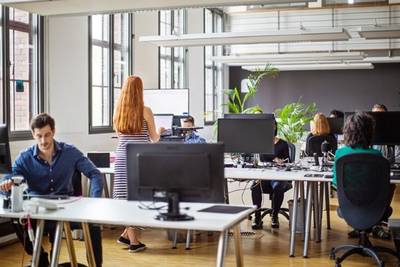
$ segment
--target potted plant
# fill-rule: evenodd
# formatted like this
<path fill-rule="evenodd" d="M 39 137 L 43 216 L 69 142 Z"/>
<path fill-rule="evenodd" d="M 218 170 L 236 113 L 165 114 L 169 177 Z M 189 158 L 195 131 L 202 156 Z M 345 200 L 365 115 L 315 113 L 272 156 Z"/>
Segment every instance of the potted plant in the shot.
<path fill-rule="evenodd" d="M 304 126 L 312 120 L 317 110 L 315 102 L 311 104 L 307 105 L 300 102 L 301 98 L 297 102 L 291 103 L 284 106 L 283 108 L 275 110 L 275 114 L 278 125 L 278 136 L 294 144 L 298 142 L 303 136 L 305 132 Z"/>

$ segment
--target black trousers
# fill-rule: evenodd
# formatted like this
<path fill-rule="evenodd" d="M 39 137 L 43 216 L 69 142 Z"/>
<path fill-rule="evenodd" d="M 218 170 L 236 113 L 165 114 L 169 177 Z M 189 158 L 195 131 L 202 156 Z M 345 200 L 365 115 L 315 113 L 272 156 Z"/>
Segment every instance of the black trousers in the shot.
<path fill-rule="evenodd" d="M 265 193 L 271 194 L 272 210 L 273 210 L 272 215 L 277 216 L 280 209 L 284 198 L 284 194 L 287 189 L 291 185 L 285 181 L 262 180 L 264 181 L 258 181 L 254 182 L 251 188 L 252 198 L 253 205 L 257 205 L 257 209 L 261 208 L 262 198 L 262 194 Z M 261 219 L 261 212 L 257 210 L 255 213 L 255 217 L 256 221 Z"/>
<path fill-rule="evenodd" d="M 101 231 L 100 226 L 96 225 L 89 224 L 89 230 L 91 238 L 96 267 L 102 267 L 102 244 Z M 15 220 L 13 224 L 18 238 L 23 245 L 25 250 L 27 254 L 32 255 L 33 253 L 33 245 L 28 236 L 27 229 L 16 221 Z M 44 236 L 47 235 L 52 246 L 53 249 L 53 245 L 55 236 L 56 222 L 52 221 L 45 221 L 45 225 L 43 233 Z M 41 248 L 39 263 L 39 267 L 49 267 L 49 262 L 48 253 Z M 70 223 L 72 229 L 81 229 L 80 223 Z M 36 220 L 32 220 L 32 228 L 36 230 Z"/>

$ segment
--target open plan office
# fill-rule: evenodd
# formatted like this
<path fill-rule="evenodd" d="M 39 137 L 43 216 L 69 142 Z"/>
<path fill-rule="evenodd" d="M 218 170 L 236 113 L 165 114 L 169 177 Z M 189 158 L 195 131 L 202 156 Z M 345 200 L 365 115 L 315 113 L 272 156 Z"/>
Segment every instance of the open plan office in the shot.
<path fill-rule="evenodd" d="M 0 3 L 0 266 L 75 266 L 308 266 L 398 266 L 400 262 L 400 194 L 396 187 L 400 182 L 400 0 L 182 0 L 173 1 L 87 0 L 7 0 Z"/>

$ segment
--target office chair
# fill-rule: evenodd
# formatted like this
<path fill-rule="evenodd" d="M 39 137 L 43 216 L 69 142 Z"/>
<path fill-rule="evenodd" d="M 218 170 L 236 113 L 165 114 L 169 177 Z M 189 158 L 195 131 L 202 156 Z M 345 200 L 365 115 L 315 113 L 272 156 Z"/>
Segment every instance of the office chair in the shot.
<path fill-rule="evenodd" d="M 332 153 L 334 153 L 337 149 L 337 141 L 336 139 L 333 135 L 329 134 L 327 135 L 314 135 L 308 138 L 307 137 L 306 146 L 306 150 L 305 152 L 307 156 L 313 156 L 315 152 L 319 158 L 320 157 L 324 155 L 323 154 L 321 150 L 321 144 L 325 141 L 326 141 L 330 144 Z"/>
<path fill-rule="evenodd" d="M 338 200 L 339 202 L 338 215 L 344 219 L 346 223 L 359 232 L 359 241 L 358 245 L 343 245 L 332 249 L 331 254 L 331 258 L 335 260 L 336 267 L 340 267 L 342 262 L 348 257 L 353 254 L 367 255 L 373 258 L 378 266 L 384 266 L 384 262 L 378 257 L 377 253 L 380 252 L 388 253 L 400 260 L 400 255 L 393 250 L 385 247 L 373 246 L 368 238 L 368 234 L 373 226 L 379 223 L 384 217 L 388 217 L 387 211 L 391 202 L 390 169 L 389 163 L 384 157 L 370 154 L 361 153 L 347 155 L 338 159 L 336 163 L 337 186 Z M 340 251 L 345 251 L 339 258 L 335 255 Z"/>
<path fill-rule="evenodd" d="M 295 159 L 296 149 L 295 145 L 289 142 L 286 143 L 288 143 L 289 153 L 289 163 L 291 163 L 295 162 Z M 267 215 L 271 215 L 273 210 L 272 208 L 261 208 L 260 211 L 262 212 L 261 216 L 261 221 Z M 280 214 L 284 216 L 287 220 L 290 220 L 289 211 L 289 209 L 287 208 L 280 208 L 279 213 Z M 286 186 L 285 191 L 286 192 L 292 188 L 292 184 L 290 183 Z M 268 192 L 262 192 L 269 195 L 271 201 L 272 202 L 272 191 Z M 271 207 L 272 206 L 274 205 L 271 203 Z"/>

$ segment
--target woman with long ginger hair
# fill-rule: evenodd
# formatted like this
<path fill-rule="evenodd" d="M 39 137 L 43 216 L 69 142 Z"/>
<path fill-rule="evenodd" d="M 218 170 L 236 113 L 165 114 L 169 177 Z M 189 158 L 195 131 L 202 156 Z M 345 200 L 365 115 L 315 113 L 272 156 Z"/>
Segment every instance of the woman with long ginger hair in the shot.
<path fill-rule="evenodd" d="M 115 130 L 118 136 L 118 144 L 116 152 L 115 170 L 115 174 L 113 196 L 114 199 L 127 199 L 127 165 L 126 144 L 134 142 L 142 143 L 151 142 L 157 142 L 161 135 L 156 131 L 155 126 L 153 113 L 149 107 L 144 106 L 143 93 L 143 87 L 142 80 L 137 76 L 130 76 L 125 81 L 117 103 L 113 120 Z M 128 252 L 137 252 L 145 249 L 146 246 L 138 240 L 138 232 L 136 228 L 127 226 L 117 241 L 117 242 L 129 246 Z"/>

